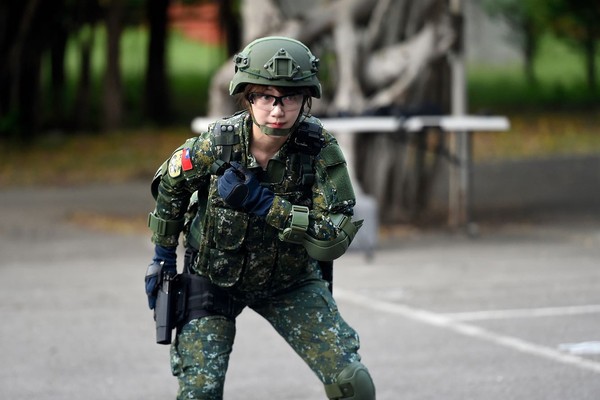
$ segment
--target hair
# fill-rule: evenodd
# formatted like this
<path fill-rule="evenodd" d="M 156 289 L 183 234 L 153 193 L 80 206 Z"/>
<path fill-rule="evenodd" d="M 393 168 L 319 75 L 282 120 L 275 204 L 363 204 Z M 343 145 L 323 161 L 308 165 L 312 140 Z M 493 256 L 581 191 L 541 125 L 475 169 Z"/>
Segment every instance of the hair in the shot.
<path fill-rule="evenodd" d="M 237 94 L 237 100 L 241 107 L 249 111 L 251 110 L 251 105 L 248 99 L 249 95 L 256 92 L 261 93 L 265 91 L 268 86 L 263 85 L 251 84 L 246 84 L 244 88 L 241 92 Z M 310 88 L 305 86 L 296 87 L 292 87 L 272 85 L 275 87 L 281 92 L 285 95 L 293 93 L 300 93 L 305 95 L 306 100 L 304 104 L 307 108 L 306 115 L 310 112 L 312 105 L 312 98 Z M 303 105 L 303 107 L 300 113 L 305 114 Z"/>

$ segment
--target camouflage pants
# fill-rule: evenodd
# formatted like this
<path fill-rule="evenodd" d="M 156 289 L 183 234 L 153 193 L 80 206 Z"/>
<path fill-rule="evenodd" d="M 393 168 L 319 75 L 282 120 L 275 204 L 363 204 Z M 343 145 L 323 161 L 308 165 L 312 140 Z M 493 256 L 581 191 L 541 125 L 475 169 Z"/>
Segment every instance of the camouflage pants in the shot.
<path fill-rule="evenodd" d="M 308 365 L 318 377 L 323 384 L 330 384 L 344 367 L 353 362 L 361 360 L 358 354 L 359 338 L 355 331 L 343 320 L 331 295 L 323 281 L 311 281 L 305 285 L 285 294 L 269 298 L 268 301 L 248 306 L 266 319 Z M 171 365 L 173 374 L 178 378 L 179 384 L 178 399 L 222 399 L 224 382 L 236 330 L 235 321 L 219 316 L 210 316 L 191 321 L 181 330 L 171 348 Z"/>

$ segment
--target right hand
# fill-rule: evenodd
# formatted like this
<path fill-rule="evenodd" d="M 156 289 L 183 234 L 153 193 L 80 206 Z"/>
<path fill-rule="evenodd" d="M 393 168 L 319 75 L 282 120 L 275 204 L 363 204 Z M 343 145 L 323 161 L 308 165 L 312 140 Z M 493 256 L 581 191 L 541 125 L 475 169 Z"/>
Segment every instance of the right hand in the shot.
<path fill-rule="evenodd" d="M 239 209 L 243 207 L 244 201 L 248 195 L 248 188 L 245 183 L 246 177 L 238 168 L 240 168 L 240 164 L 236 162 L 232 162 L 230 167 L 218 178 L 218 190 L 219 194 L 229 206 Z"/>

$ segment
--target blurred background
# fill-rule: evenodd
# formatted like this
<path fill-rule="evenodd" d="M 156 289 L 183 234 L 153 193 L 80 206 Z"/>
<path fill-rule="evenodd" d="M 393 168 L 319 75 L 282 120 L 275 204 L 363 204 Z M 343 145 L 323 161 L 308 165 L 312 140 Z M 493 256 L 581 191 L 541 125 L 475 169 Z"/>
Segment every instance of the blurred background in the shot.
<path fill-rule="evenodd" d="M 226 90 L 234 69 L 230 57 L 257 36 L 286 35 L 301 39 L 320 59 L 324 98 L 314 104 L 312 112 L 319 117 L 444 115 L 453 113 L 453 91 L 464 90 L 464 113 L 475 115 L 499 115 L 509 117 L 510 130 L 499 133 L 475 133 L 472 137 L 475 219 L 526 213 L 542 206 L 559 207 L 578 195 L 585 204 L 597 203 L 597 169 L 600 152 L 600 95 L 598 79 L 600 4 L 593 0 L 418 0 L 311 0 L 302 2 L 266 0 L 181 1 L 171 0 L 57 0 L 5 0 L 0 5 L 0 187 L 66 185 L 150 180 L 155 170 L 185 138 L 191 136 L 190 123 L 197 116 L 224 116 L 236 110 Z M 448 146 L 451 138 L 435 128 L 419 132 L 363 132 L 352 135 L 356 177 L 365 193 L 378 201 L 382 226 L 440 226 L 446 223 Z M 464 81 L 456 83 L 456 64 L 461 65 Z"/>

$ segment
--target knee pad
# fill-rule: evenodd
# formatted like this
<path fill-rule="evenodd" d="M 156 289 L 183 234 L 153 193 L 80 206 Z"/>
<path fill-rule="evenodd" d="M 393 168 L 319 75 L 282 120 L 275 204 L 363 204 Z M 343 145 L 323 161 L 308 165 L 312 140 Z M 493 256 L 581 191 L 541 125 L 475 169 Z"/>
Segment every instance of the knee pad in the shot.
<path fill-rule="evenodd" d="M 361 363 L 357 361 L 347 366 L 338 374 L 334 383 L 325 385 L 325 390 L 329 399 L 334 400 L 375 400 L 375 388 L 371 377 L 366 367 Z"/>

